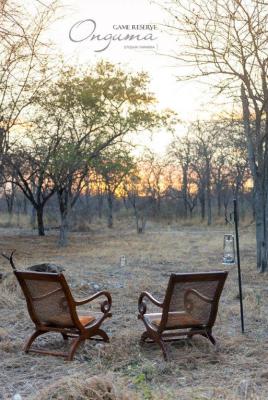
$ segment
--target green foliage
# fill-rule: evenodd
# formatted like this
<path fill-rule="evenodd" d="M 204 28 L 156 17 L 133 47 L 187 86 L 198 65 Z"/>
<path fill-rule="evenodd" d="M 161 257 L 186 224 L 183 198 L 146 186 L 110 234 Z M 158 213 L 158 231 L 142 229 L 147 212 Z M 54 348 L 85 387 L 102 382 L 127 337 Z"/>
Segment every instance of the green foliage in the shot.
<path fill-rule="evenodd" d="M 119 189 L 123 182 L 129 175 L 133 173 L 136 167 L 134 158 L 130 153 L 130 149 L 125 146 L 124 147 L 120 146 L 121 147 L 110 147 L 102 152 L 101 156 L 96 160 L 95 167 L 96 171 L 102 178 L 106 190 L 113 194 Z"/>
<path fill-rule="evenodd" d="M 27 126 L 23 138 L 19 137 L 16 145 L 10 146 L 8 163 L 16 169 L 16 175 L 21 176 L 16 181 L 30 201 L 34 204 L 34 192 L 36 184 L 32 185 L 33 181 L 38 181 L 38 194 L 40 204 L 40 192 L 47 201 L 56 191 L 58 197 L 60 211 L 67 227 L 67 215 L 76 202 L 87 183 L 90 171 L 94 168 L 102 177 L 107 189 L 113 196 L 125 178 L 134 168 L 134 162 L 125 144 L 127 135 L 143 131 L 151 131 L 163 126 L 167 129 L 172 129 L 176 119 L 171 111 L 160 113 L 156 108 L 156 99 L 149 90 L 149 76 L 143 72 L 130 74 L 119 66 L 103 61 L 92 67 L 83 70 L 75 67 L 67 67 L 62 69 L 58 80 L 51 82 L 34 96 L 34 118 Z M 48 183 L 50 192 L 48 197 L 47 193 Z"/>
<path fill-rule="evenodd" d="M 139 390 L 142 394 L 144 399 L 147 400 L 152 400 L 153 398 L 152 392 L 150 388 L 147 384 L 146 382 L 146 378 L 144 373 L 139 373 L 135 378 L 133 382 L 138 388 Z"/>
<path fill-rule="evenodd" d="M 165 125 L 167 129 L 172 128 L 176 118 L 170 110 L 160 114 L 155 108 L 156 98 L 149 92 L 149 76 L 143 72 L 130 74 L 117 66 L 106 62 L 100 62 L 94 67 L 84 70 L 69 67 L 62 70 L 60 78 L 57 82 L 47 88 L 38 99 L 41 113 L 48 123 L 52 125 L 54 133 L 56 132 L 66 139 L 79 140 L 85 144 L 89 152 L 100 150 L 113 143 L 116 138 L 122 137 L 128 133 L 133 133 L 142 130 L 151 130 Z"/>
<path fill-rule="evenodd" d="M 81 185 L 77 185 L 77 177 L 82 180 L 90 168 L 94 168 L 102 175 L 104 180 L 114 194 L 122 179 L 133 169 L 134 163 L 125 146 L 119 144 L 127 134 L 145 130 L 149 131 L 155 128 L 165 125 L 167 129 L 172 129 L 175 119 L 172 112 L 159 113 L 155 108 L 156 100 L 149 90 L 149 76 L 143 72 L 130 74 L 118 66 L 102 61 L 95 66 L 84 70 L 72 67 L 63 68 L 59 80 L 46 88 L 37 100 L 38 114 L 38 125 L 43 127 L 49 140 L 57 143 L 49 165 L 51 174 L 56 185 L 63 187 L 66 184 L 70 185 L 70 179 L 73 183 L 72 191 L 76 185 L 81 191 Z"/>

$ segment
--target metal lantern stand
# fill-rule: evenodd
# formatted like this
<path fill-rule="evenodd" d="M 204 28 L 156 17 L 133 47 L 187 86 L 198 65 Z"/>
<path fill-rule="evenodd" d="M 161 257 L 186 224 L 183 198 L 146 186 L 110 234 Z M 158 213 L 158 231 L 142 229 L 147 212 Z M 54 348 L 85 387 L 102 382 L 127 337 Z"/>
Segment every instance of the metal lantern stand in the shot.
<path fill-rule="evenodd" d="M 241 274 L 240 259 L 239 238 L 239 222 L 237 204 L 237 200 L 235 197 L 233 200 L 233 211 L 235 230 L 236 250 L 237 267 L 238 273 L 239 298 L 240 302 L 240 310 L 241 326 L 241 330 L 243 334 L 244 332 L 244 319 L 243 304 L 242 283 Z M 235 260 L 232 261 L 234 262 L 226 262 L 224 259 L 222 263 L 226 265 L 235 264 Z M 230 235 L 224 235 L 227 236 L 232 236 Z"/>
<path fill-rule="evenodd" d="M 241 275 L 240 260 L 239 238 L 238 223 L 239 225 L 238 215 L 237 204 L 237 200 L 235 197 L 233 201 L 234 211 L 234 218 L 235 228 L 236 246 L 237 260 L 238 278 L 239 290 L 240 308 L 241 326 L 241 330 L 243 334 L 244 332 L 244 319 L 243 304 L 242 283 Z"/>

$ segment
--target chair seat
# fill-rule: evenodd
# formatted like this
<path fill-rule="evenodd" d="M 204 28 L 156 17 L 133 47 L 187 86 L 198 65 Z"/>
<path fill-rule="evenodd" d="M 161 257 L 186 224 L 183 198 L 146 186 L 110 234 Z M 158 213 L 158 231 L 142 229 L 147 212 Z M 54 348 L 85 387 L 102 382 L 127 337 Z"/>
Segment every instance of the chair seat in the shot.
<path fill-rule="evenodd" d="M 68 317 L 66 320 L 66 317 L 61 315 L 57 315 L 52 319 L 51 317 L 49 321 L 44 321 L 44 324 L 50 326 L 56 326 L 63 327 L 74 328 L 73 324 L 70 321 Z M 85 327 L 89 325 L 101 316 L 101 313 L 95 312 L 88 313 L 84 312 L 78 312 L 78 317 L 81 324 Z"/>
<path fill-rule="evenodd" d="M 204 325 L 202 323 L 202 322 L 194 318 L 189 314 L 185 312 L 170 312 L 168 316 L 168 320 L 165 327 L 166 329 L 185 328 Z M 161 322 L 162 317 L 162 313 L 154 313 L 150 314 L 145 314 L 145 318 L 149 321 L 149 323 L 157 327 L 159 327 Z"/>
<path fill-rule="evenodd" d="M 93 322 L 93 320 L 94 322 L 96 318 L 94 316 L 86 315 L 81 315 L 80 317 L 79 315 L 79 320 L 82 325 L 85 326 Z"/>

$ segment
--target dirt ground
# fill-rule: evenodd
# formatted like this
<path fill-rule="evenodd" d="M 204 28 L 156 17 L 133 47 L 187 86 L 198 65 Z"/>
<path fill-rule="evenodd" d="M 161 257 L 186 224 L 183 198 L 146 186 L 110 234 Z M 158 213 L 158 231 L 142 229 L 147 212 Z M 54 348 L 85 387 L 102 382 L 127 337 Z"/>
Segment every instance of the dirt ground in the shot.
<path fill-rule="evenodd" d="M 268 315 L 267 310 L 268 276 L 255 271 L 254 234 L 252 227 L 241 229 L 241 261 L 242 265 L 246 332 L 243 336 L 240 330 L 239 307 L 236 267 L 229 267 L 230 272 L 224 290 L 214 331 L 218 343 L 215 348 L 204 338 L 196 336 L 191 342 L 184 340 L 168 346 L 172 361 L 164 362 L 158 345 L 147 344 L 140 349 L 139 338 L 144 329 L 141 322 L 137 320 L 137 302 L 140 291 L 147 290 L 159 299 L 163 298 L 170 272 L 222 270 L 226 268 L 221 263 L 224 227 L 200 227 L 162 226 L 150 224 L 144 235 L 137 235 L 132 228 L 122 229 L 119 225 L 112 230 L 94 228 L 88 233 L 72 233 L 70 247 L 61 249 L 57 245 L 57 232 L 51 232 L 44 238 L 39 238 L 30 230 L 0 229 L 0 250 L 7 252 L 16 247 L 16 264 L 18 269 L 42 262 L 51 262 L 64 266 L 66 277 L 77 297 L 84 297 L 102 289 L 110 290 L 113 298 L 113 317 L 103 325 L 111 338 L 110 344 L 101 345 L 90 341 L 78 351 L 73 362 L 67 362 L 60 358 L 22 353 L 22 346 L 34 327 L 28 316 L 24 300 L 5 259 L 0 260 L 0 272 L 5 273 L 0 288 L 0 399 L 11 399 L 16 394 L 15 399 L 97 399 L 113 400 L 126 399 L 198 399 L 268 399 Z M 65 347 L 60 335 L 49 334 L 37 340 L 38 347 L 47 346 L 61 349 Z M 127 267 L 120 267 L 120 255 L 126 255 Z"/>

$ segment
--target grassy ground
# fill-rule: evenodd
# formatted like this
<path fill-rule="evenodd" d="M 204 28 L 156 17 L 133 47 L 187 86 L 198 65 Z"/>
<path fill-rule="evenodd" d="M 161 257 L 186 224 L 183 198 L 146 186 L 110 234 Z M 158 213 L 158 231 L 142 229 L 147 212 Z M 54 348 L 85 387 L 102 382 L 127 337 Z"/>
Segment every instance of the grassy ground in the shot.
<path fill-rule="evenodd" d="M 137 299 L 141 290 L 150 290 L 159 300 L 163 297 L 170 272 L 214 270 L 223 269 L 221 262 L 224 227 L 210 228 L 149 225 L 145 235 L 137 235 L 133 229 L 117 226 L 114 230 L 94 229 L 89 233 L 74 233 L 71 237 L 71 245 L 63 249 L 57 248 L 57 233 L 50 232 L 45 238 L 38 238 L 30 230 L 0 229 L 0 249 L 5 252 L 16 247 L 16 265 L 20 268 L 45 261 L 64 265 L 67 279 L 78 298 L 96 292 L 96 285 L 111 292 L 113 297 L 113 318 L 104 325 L 111 338 L 111 344 L 101 345 L 90 342 L 80 349 L 72 364 L 51 356 L 27 355 L 22 352 L 23 343 L 32 330 L 32 325 L 28 316 L 23 298 L 5 260 L 0 261 L 0 271 L 5 273 L 0 289 L 0 399 L 9 399 L 18 392 L 23 399 L 76 399 L 108 400 L 131 399 L 203 399 L 267 399 L 268 395 L 267 286 L 268 277 L 255 272 L 254 234 L 249 227 L 241 231 L 241 245 L 244 291 L 246 334 L 240 334 L 239 306 L 236 269 L 232 267 L 225 287 L 214 332 L 219 344 L 215 348 L 203 337 L 195 337 L 190 345 L 186 340 L 168 346 L 172 361 L 164 363 L 160 349 L 155 345 L 139 346 L 139 338 L 143 330 L 142 323 L 137 320 Z M 51 334 L 39 339 L 38 345 L 62 349 L 65 345 L 59 336 Z M 128 266 L 121 268 L 119 261 L 121 254 L 126 256 Z"/>

